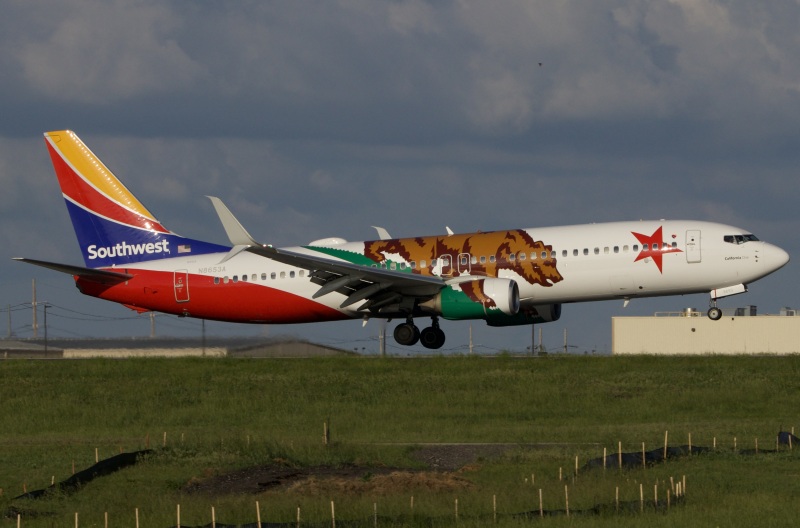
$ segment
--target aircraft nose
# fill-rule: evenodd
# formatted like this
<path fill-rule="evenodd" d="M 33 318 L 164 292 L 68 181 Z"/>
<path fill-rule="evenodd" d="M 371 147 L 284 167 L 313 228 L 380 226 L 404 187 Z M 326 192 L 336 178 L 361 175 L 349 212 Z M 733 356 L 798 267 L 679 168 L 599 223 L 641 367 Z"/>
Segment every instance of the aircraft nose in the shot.
<path fill-rule="evenodd" d="M 767 244 L 766 250 L 763 254 L 773 271 L 778 270 L 789 262 L 790 258 L 788 253 L 780 247 L 769 244 Z"/>

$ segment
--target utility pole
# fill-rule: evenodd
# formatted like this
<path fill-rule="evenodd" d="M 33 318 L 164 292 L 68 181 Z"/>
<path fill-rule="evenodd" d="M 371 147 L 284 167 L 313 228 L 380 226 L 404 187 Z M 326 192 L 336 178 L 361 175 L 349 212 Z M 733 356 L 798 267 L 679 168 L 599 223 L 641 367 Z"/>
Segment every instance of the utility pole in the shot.
<path fill-rule="evenodd" d="M 155 332 L 155 313 L 151 311 L 149 314 L 150 318 L 150 337 L 151 339 L 155 338 L 156 333 Z"/>
<path fill-rule="evenodd" d="M 567 330 L 567 328 L 564 328 L 564 354 L 567 354 L 568 352 Z"/>
<path fill-rule="evenodd" d="M 473 340 L 472 329 L 472 325 L 470 322 L 469 329 L 469 354 L 472 355 L 473 353 Z"/>
<path fill-rule="evenodd" d="M 33 338 L 38 338 L 38 331 L 37 312 L 36 289 L 35 277 L 32 281 L 32 320 Z"/>
<path fill-rule="evenodd" d="M 385 327 L 386 327 L 385 323 L 380 324 L 379 337 L 379 352 L 381 357 L 385 357 L 386 353 L 385 334 Z"/>
<path fill-rule="evenodd" d="M 530 345 L 531 351 L 531 356 L 535 356 L 536 355 L 535 342 L 535 333 L 534 324 L 531 324 L 531 347 Z"/>

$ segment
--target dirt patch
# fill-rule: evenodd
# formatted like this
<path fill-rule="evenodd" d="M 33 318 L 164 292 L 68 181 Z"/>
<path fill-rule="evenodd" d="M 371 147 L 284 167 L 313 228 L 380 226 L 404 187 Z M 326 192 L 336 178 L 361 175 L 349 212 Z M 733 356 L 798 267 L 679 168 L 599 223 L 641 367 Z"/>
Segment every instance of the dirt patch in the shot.
<path fill-rule="evenodd" d="M 256 494 L 274 490 L 293 492 L 304 495 L 347 494 L 364 494 L 387 495 L 411 490 L 444 491 L 467 489 L 473 485 L 462 473 L 485 459 L 498 457 L 517 445 L 497 444 L 437 444 L 419 446 L 412 454 L 413 459 L 426 465 L 430 469 L 424 470 L 392 467 L 348 465 L 338 467 L 320 466 L 298 468 L 292 467 L 281 461 L 218 475 L 210 470 L 205 475 L 192 479 L 183 489 L 189 493 L 200 493 L 209 495 Z"/>

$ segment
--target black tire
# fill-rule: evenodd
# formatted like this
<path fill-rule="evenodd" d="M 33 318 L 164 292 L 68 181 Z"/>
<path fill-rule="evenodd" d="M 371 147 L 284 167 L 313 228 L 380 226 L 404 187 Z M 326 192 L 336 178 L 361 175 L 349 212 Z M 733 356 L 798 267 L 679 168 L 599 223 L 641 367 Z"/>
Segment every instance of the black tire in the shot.
<path fill-rule="evenodd" d="M 720 320 L 722 316 L 722 311 L 720 308 L 716 307 L 712 307 L 707 311 L 708 318 L 714 321 Z"/>
<path fill-rule="evenodd" d="M 420 335 L 420 342 L 425 348 L 432 349 L 438 349 L 442 347 L 445 341 L 445 334 L 440 328 L 428 327 L 423 330 Z"/>
<path fill-rule="evenodd" d="M 393 334 L 396 342 L 401 345 L 407 346 L 411 346 L 417 343 L 420 338 L 420 333 L 418 329 L 415 325 L 408 323 L 403 323 L 396 327 Z"/>

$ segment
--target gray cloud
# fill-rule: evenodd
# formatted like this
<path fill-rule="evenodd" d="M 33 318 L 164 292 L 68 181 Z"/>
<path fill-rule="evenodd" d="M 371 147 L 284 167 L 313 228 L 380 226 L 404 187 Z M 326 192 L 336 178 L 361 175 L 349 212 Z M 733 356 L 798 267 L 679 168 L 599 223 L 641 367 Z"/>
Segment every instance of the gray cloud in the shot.
<path fill-rule="evenodd" d="M 52 5 L 17 0 L 6 3 L 0 25 L 1 102 L 0 197 L 3 219 L 0 240 L 9 254 L 80 262 L 40 134 L 47 129 L 73 128 L 165 224 L 181 234 L 223 242 L 224 235 L 204 195 L 220 195 L 258 238 L 283 246 L 329 236 L 361 239 L 374 236 L 370 225 L 382 225 L 398 236 L 443 232 L 446 224 L 459 231 L 642 218 L 700 218 L 740 225 L 796 253 L 796 218 L 800 71 L 797 5 L 789 0 L 765 3 L 702 0 L 661 2 L 618 1 L 402 2 L 110 2 L 71 0 Z M 792 266 L 757 284 L 744 302 L 765 305 L 765 310 L 796 302 L 798 281 Z M 585 342 L 608 342 L 607 317 L 618 305 L 568 306 L 563 325 L 575 324 L 569 313 L 590 314 L 597 327 L 587 331 Z M 30 269 L 6 262 L 3 275 L 24 283 L 14 295 L 27 295 Z M 683 306 L 687 299 L 664 299 L 640 304 L 642 310 Z M 522 329 L 501 332 L 511 344 L 527 339 Z M 63 301 L 94 303 L 66 289 Z"/>

